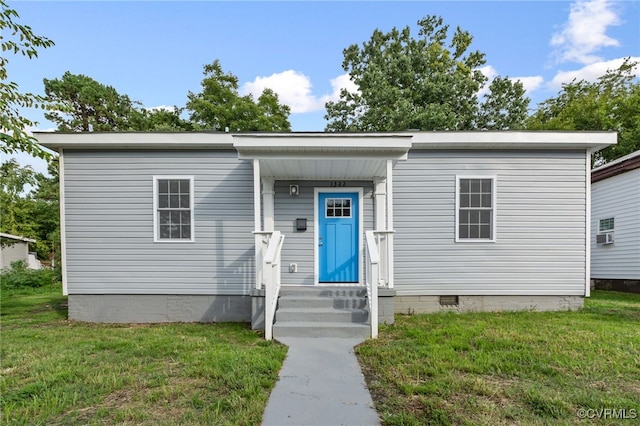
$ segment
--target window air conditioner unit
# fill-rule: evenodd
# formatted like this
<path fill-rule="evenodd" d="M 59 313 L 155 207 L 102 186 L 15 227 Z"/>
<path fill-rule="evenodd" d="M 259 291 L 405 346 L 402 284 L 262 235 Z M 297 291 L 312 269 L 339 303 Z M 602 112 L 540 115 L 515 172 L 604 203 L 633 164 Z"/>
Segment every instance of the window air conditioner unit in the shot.
<path fill-rule="evenodd" d="M 606 233 L 597 234 L 596 239 L 597 244 L 605 244 L 603 245 L 612 244 L 614 241 L 614 236 L 613 232 L 604 232 Z"/>

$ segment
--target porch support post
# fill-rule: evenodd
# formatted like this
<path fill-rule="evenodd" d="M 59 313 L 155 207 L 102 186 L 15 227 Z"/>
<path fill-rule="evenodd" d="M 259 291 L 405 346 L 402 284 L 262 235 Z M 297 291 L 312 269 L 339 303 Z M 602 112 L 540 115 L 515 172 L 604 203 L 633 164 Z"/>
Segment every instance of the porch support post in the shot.
<path fill-rule="evenodd" d="M 261 206 L 260 163 L 258 159 L 253 159 L 253 174 L 254 196 L 254 235 L 255 245 L 254 249 L 255 253 L 255 269 L 256 273 L 255 280 L 256 278 L 255 287 L 257 289 L 261 289 L 262 285 L 262 267 L 264 254 L 263 251 L 262 235 L 259 233 L 262 231 L 261 222 Z"/>
<path fill-rule="evenodd" d="M 386 205 L 387 201 L 386 196 L 386 179 L 378 177 L 374 179 L 374 186 L 375 190 L 374 194 L 375 212 L 375 225 L 374 230 L 380 231 L 381 230 L 386 230 Z"/>
<path fill-rule="evenodd" d="M 386 214 L 387 222 L 387 226 L 386 230 L 390 231 L 394 231 L 393 216 L 393 160 L 387 160 L 386 192 L 387 210 Z M 394 236 L 393 232 L 390 232 L 387 237 L 388 251 L 388 264 L 387 268 L 388 274 L 388 288 L 390 289 L 394 287 Z"/>
<path fill-rule="evenodd" d="M 264 224 L 264 231 L 274 232 L 274 180 L 270 178 L 263 178 L 262 181 L 262 191 L 264 207 L 264 214 L 263 218 Z"/>
<path fill-rule="evenodd" d="M 260 191 L 261 187 L 260 182 L 260 163 L 258 159 L 253 159 L 253 173 L 254 195 L 254 231 L 259 232 L 262 230 L 261 225 L 261 195 Z"/>

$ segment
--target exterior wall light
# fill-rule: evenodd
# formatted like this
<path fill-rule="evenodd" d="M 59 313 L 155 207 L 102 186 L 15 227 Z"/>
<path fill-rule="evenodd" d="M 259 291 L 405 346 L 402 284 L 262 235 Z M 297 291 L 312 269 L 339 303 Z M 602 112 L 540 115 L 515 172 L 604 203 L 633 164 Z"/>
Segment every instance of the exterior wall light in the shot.
<path fill-rule="evenodd" d="M 299 185 L 290 185 L 290 195 L 293 196 L 298 196 L 299 194 Z"/>

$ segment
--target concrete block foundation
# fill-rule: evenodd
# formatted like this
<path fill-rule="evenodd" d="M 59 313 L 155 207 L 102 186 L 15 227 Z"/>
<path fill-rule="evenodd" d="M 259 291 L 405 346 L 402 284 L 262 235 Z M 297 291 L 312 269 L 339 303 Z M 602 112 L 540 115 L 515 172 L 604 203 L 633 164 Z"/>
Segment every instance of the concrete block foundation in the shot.
<path fill-rule="evenodd" d="M 69 319 L 80 321 L 104 323 L 152 323 L 175 322 L 250 322 L 252 329 L 260 330 L 264 328 L 264 303 L 265 299 L 263 290 L 254 290 L 248 295 L 68 295 Z M 440 305 L 440 296 L 420 296 L 396 295 L 395 290 L 379 289 L 379 324 L 394 324 L 394 314 L 408 314 L 442 312 L 451 311 L 455 312 L 518 311 L 545 311 L 576 310 L 583 307 L 583 297 L 579 296 L 458 296 L 458 305 Z"/>
<path fill-rule="evenodd" d="M 396 291 L 392 289 L 382 289 L 382 288 L 378 290 L 378 316 L 379 324 L 394 324 L 394 320 L 395 310 L 394 306 L 395 304 L 394 300 L 396 297 Z"/>
<path fill-rule="evenodd" d="M 440 296 L 409 296 L 403 295 L 395 297 L 395 313 L 406 314 L 443 312 L 451 311 L 460 313 L 471 312 L 529 311 L 556 311 L 577 310 L 584 306 L 583 296 L 458 296 L 458 305 L 440 305 Z"/>
<path fill-rule="evenodd" d="M 254 330 L 264 330 L 265 298 L 265 289 L 253 289 L 251 292 L 251 328 Z"/>
<path fill-rule="evenodd" d="M 248 322 L 251 318 L 251 297 L 242 295 L 101 295 L 68 295 L 68 311 L 69 319 L 80 321 L 104 323 L 147 323 L 180 322 Z"/>

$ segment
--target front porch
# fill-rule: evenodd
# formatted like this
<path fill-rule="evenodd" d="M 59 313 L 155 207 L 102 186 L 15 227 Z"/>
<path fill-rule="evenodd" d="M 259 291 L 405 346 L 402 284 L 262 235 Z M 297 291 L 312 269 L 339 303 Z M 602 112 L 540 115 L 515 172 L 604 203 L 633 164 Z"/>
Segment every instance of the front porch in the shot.
<path fill-rule="evenodd" d="M 314 133 L 290 135 L 255 135 L 237 136 L 233 146 L 238 150 L 240 159 L 252 161 L 254 174 L 254 224 L 256 280 L 252 298 L 252 324 L 255 329 L 264 327 L 266 339 L 272 339 L 274 321 L 285 331 L 283 324 L 292 313 L 277 311 L 282 288 L 290 295 L 295 285 L 299 290 L 337 296 L 350 288 L 357 300 L 351 302 L 356 311 L 346 312 L 339 299 L 324 300 L 328 306 L 311 308 L 303 306 L 308 300 L 297 300 L 297 305 L 286 308 L 310 321 L 297 321 L 310 330 L 298 330 L 294 333 L 331 336 L 330 331 L 339 334 L 347 328 L 361 330 L 364 325 L 368 336 L 377 337 L 378 321 L 393 322 L 394 273 L 393 198 L 393 168 L 398 161 L 406 160 L 411 143 L 409 134 L 383 135 L 323 135 L 322 140 Z M 320 322 L 327 331 L 319 333 Z M 352 237 L 346 236 L 342 232 L 352 232 Z M 325 321 L 331 314 L 334 321 Z"/>

